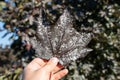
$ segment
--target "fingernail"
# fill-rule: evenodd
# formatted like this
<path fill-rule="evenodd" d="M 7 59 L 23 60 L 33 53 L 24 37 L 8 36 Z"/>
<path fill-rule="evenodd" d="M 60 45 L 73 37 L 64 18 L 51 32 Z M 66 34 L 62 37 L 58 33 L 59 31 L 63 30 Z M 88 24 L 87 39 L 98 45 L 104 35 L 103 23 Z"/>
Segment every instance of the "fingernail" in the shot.
<path fill-rule="evenodd" d="M 51 60 L 53 63 L 57 63 L 59 61 L 56 57 L 52 57 L 54 58 L 51 58 Z"/>

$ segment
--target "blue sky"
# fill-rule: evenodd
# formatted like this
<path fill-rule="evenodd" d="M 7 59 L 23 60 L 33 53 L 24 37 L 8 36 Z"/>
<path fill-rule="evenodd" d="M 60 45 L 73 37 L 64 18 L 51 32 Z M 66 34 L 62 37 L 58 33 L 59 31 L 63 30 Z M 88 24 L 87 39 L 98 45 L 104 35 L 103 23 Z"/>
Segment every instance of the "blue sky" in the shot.
<path fill-rule="evenodd" d="M 11 33 L 6 36 L 7 37 L 2 38 L 2 37 L 7 31 L 7 30 L 3 28 L 3 27 L 5 23 L 4 22 L 0 22 L 0 30 L 4 30 L 2 31 L 0 31 L 0 45 L 2 45 L 3 49 L 6 45 L 10 45 L 13 41 L 14 40 L 10 40 L 9 37 L 13 35 L 15 33 Z M 8 2 L 13 6 L 15 6 L 15 3 L 11 0 L 5 0 L 3 1 Z"/>
<path fill-rule="evenodd" d="M 11 0 L 3 0 L 6 2 L 10 3 L 11 6 L 15 7 L 17 5 Z"/>
<path fill-rule="evenodd" d="M 6 37 L 2 38 L 2 36 L 8 31 L 3 28 L 4 23 L 2 22 L 0 22 L 0 29 L 4 31 L 0 31 L 0 45 L 2 45 L 3 49 L 6 45 L 10 45 L 12 42 L 12 40 L 9 40 L 9 37 L 14 34 L 12 33 L 8 34 Z"/>

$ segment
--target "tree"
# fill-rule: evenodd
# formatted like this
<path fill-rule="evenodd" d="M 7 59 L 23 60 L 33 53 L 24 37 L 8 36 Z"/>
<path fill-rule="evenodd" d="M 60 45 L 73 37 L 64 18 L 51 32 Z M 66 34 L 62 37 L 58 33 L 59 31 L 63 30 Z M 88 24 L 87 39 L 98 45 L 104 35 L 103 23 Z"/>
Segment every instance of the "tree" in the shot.
<path fill-rule="evenodd" d="M 94 50 L 83 59 L 79 61 L 78 59 L 75 63 L 74 63 L 68 67 L 70 71 L 69 75 L 64 79 L 73 80 L 86 80 L 84 79 L 93 80 L 115 80 L 120 79 L 119 75 L 119 71 L 120 63 L 119 65 L 120 53 L 120 34 L 120 18 L 119 9 L 120 5 L 118 0 L 91 0 L 44 0 L 43 3 L 44 12 L 43 16 L 45 17 L 43 21 L 44 25 L 54 25 L 59 17 L 62 13 L 64 8 L 68 8 L 71 13 L 74 17 L 75 21 L 74 23 L 74 27 L 77 31 L 90 32 L 94 33 L 94 37 L 88 46 Z M 17 32 L 20 37 L 19 38 L 20 43 L 21 41 L 21 33 L 23 32 L 29 34 L 27 35 L 31 35 L 32 31 L 37 29 L 36 26 L 38 24 L 34 23 L 38 20 L 36 20 L 39 15 L 39 10 L 41 3 L 41 1 L 37 0 L 36 1 L 32 0 L 22 0 L 20 1 L 16 0 L 14 1 L 16 5 L 15 7 L 7 7 L 3 10 L 0 13 L 1 21 L 3 21 L 7 23 L 9 22 L 11 26 L 9 27 L 4 27 L 7 29 L 12 32 L 16 32 L 15 27 L 18 31 Z M 14 47 L 11 48 L 16 48 L 16 43 Z M 19 47 L 18 46 L 18 51 L 21 47 L 23 46 Z"/>

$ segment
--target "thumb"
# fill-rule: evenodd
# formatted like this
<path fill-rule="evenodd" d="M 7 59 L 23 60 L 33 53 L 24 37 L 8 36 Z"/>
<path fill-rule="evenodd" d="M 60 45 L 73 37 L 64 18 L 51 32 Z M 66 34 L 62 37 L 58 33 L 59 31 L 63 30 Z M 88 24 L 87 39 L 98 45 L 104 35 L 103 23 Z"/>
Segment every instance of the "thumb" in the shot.
<path fill-rule="evenodd" d="M 54 70 L 59 61 L 56 57 L 52 57 L 54 58 L 51 58 L 48 62 L 43 68 L 43 70 L 47 70 L 45 71 L 50 72 Z"/>

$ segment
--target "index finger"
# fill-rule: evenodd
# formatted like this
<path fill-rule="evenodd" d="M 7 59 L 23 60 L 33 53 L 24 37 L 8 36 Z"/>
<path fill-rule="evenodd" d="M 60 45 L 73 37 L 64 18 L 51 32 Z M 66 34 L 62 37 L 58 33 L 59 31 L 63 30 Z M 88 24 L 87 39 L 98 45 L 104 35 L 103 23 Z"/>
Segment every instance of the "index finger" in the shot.
<path fill-rule="evenodd" d="M 46 64 L 49 60 L 37 58 L 36 58 L 26 66 L 25 70 L 32 71 L 38 70 L 39 69 L 46 65 Z M 55 73 L 65 67 L 63 66 L 59 64 L 58 64 L 53 71 L 53 73 Z"/>
<path fill-rule="evenodd" d="M 55 73 L 64 68 L 64 66 L 58 63 L 57 65 L 52 72 Z M 46 63 L 50 60 L 43 59 L 46 65 Z"/>
<path fill-rule="evenodd" d="M 25 70 L 34 71 L 39 69 L 47 63 L 43 60 L 39 58 L 34 58 L 36 59 L 32 60 L 32 62 L 31 62 L 26 66 Z"/>

